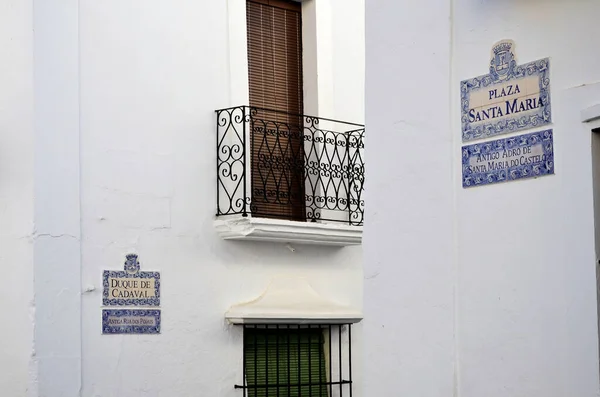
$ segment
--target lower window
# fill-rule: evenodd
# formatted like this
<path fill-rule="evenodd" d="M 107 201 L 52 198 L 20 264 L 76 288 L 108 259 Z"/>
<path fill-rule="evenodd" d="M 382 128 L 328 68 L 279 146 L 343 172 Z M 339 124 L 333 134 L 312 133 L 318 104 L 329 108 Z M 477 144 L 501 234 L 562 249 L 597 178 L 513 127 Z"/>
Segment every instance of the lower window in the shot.
<path fill-rule="evenodd" d="M 352 396 L 351 351 L 351 324 L 322 325 L 244 325 L 244 349 L 243 353 L 244 383 L 235 387 L 243 390 L 244 397 L 309 397 Z"/>

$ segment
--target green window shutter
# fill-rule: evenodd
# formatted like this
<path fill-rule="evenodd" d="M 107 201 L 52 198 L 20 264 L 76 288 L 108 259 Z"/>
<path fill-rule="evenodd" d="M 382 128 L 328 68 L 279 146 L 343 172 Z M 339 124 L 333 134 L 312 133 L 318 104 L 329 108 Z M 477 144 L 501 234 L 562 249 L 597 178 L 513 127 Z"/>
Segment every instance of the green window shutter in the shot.
<path fill-rule="evenodd" d="M 248 392 L 248 397 L 265 397 L 269 396 L 290 397 L 327 397 L 327 386 L 318 384 L 327 382 L 324 349 L 324 341 L 322 329 L 287 329 L 283 330 L 267 329 L 246 329 L 244 339 L 246 374 L 246 382 L 249 387 Z M 278 385 L 279 387 L 265 387 Z"/>

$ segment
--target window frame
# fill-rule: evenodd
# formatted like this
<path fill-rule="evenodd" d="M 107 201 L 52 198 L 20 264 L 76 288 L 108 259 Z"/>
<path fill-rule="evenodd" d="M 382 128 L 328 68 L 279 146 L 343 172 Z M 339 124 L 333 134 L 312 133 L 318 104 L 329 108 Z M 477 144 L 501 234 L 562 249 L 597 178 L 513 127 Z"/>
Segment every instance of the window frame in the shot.
<path fill-rule="evenodd" d="M 299 395 L 306 397 L 329 397 L 335 395 L 340 397 L 347 396 L 352 396 L 352 323 L 312 324 L 245 324 L 243 326 L 243 381 L 241 385 L 236 384 L 234 388 L 243 390 L 243 397 L 277 396 L 284 397 L 295 397 Z M 286 339 L 290 346 L 300 340 L 290 342 L 290 335 L 298 334 L 304 330 L 321 330 L 322 340 L 324 372 L 325 383 L 321 380 L 323 376 L 319 375 L 320 379 L 317 383 L 311 380 L 307 383 L 290 384 L 290 377 L 288 376 L 288 383 L 269 386 L 269 377 L 267 371 L 265 390 L 272 389 L 265 393 L 251 393 L 252 388 L 257 390 L 264 389 L 251 384 L 248 380 L 247 351 L 247 338 L 250 333 L 254 333 L 254 336 L 263 331 L 268 335 L 269 331 L 279 334 L 289 332 Z M 286 361 L 288 375 L 294 371 L 300 371 L 300 367 L 293 370 L 289 367 L 290 361 Z M 264 364 L 269 367 L 269 356 L 267 347 L 267 359 Z M 309 394 L 301 393 L 303 387 L 309 389 Z M 297 387 L 296 394 L 291 394 L 292 389 Z M 280 347 L 277 337 L 277 352 Z M 310 360 L 309 362 L 309 374 L 310 372 Z M 308 351 L 311 347 L 309 342 Z M 312 389 L 316 387 L 316 392 Z M 279 372 L 277 376 L 279 381 Z"/>
<path fill-rule="evenodd" d="M 257 217 L 250 214 L 225 211 L 217 213 L 214 225 L 220 237 L 227 240 L 256 240 L 280 243 L 281 242 L 326 246 L 341 246 L 360 245 L 362 241 L 362 222 L 355 222 L 344 224 L 348 214 L 337 211 L 339 217 L 332 221 L 328 219 L 330 214 L 322 215 L 319 209 L 319 218 L 314 222 L 298 222 Z M 310 115 L 334 115 L 333 88 L 334 71 L 333 66 L 333 43 L 331 35 L 327 33 L 333 16 L 329 4 L 313 0 L 299 1 L 302 6 L 303 81 L 304 93 L 304 113 Z M 226 0 L 226 12 L 228 24 L 227 50 L 228 56 L 228 84 L 221 108 L 248 107 L 249 97 L 246 0 Z M 251 191 L 251 177 L 247 177 L 240 191 Z M 248 160 L 244 167 L 243 175 L 251 176 L 251 166 Z M 327 129 L 328 119 L 322 118 L 321 127 Z M 245 142 L 250 142 L 246 131 L 244 135 Z M 365 129 L 363 124 L 359 128 Z"/>

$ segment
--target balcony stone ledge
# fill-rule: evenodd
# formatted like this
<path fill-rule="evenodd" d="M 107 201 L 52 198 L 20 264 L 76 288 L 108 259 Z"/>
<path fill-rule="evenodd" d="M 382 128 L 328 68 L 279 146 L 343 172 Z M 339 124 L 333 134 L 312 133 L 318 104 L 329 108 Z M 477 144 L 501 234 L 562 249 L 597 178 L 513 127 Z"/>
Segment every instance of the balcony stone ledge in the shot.
<path fill-rule="evenodd" d="M 253 240 L 270 242 L 333 246 L 341 246 L 361 245 L 363 226 L 352 226 L 344 224 L 317 222 L 299 222 L 266 218 L 246 217 L 237 214 L 236 216 L 220 216 L 213 223 L 220 237 L 226 240 Z"/>

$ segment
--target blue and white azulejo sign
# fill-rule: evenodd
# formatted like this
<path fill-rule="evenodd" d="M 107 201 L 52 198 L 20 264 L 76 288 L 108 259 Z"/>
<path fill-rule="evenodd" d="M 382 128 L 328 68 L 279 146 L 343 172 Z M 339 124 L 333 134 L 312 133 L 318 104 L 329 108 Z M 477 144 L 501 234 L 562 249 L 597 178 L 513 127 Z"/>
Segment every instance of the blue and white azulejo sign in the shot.
<path fill-rule="evenodd" d="M 102 334 L 159 334 L 161 325 L 161 311 L 158 309 L 103 309 L 102 314 Z"/>
<path fill-rule="evenodd" d="M 153 271 L 140 271 L 140 265 L 137 254 L 127 254 L 123 271 L 113 271 L 107 270 L 103 272 L 103 305 L 108 306 L 160 306 L 160 273 Z"/>
<path fill-rule="evenodd" d="M 461 110 L 462 138 L 463 142 L 486 138 L 541 126 L 551 123 L 550 80 L 550 63 L 548 58 L 539 60 L 522 65 L 517 65 L 513 42 L 506 40 L 493 45 L 489 74 L 466 80 L 461 82 Z"/>
<path fill-rule="evenodd" d="M 462 147 L 462 178 L 463 188 L 480 186 L 554 174 L 553 130 L 543 131 L 475 144 Z"/>

